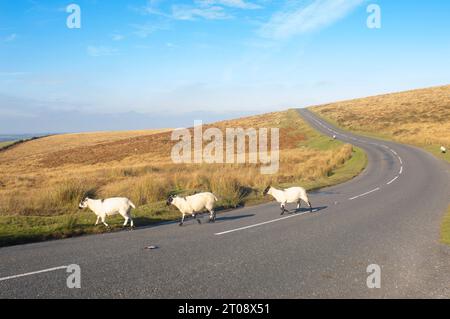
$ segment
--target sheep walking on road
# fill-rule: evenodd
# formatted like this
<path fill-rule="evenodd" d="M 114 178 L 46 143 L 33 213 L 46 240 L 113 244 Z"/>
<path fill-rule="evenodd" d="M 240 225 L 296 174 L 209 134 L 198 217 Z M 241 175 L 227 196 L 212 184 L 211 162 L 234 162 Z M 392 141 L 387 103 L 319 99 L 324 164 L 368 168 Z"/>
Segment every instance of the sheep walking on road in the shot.
<path fill-rule="evenodd" d="M 312 213 L 312 208 L 311 204 L 309 200 L 305 189 L 301 187 L 294 187 L 287 189 L 283 190 L 279 190 L 273 187 L 269 186 L 263 191 L 264 196 L 268 194 L 274 197 L 276 201 L 281 204 L 281 216 L 286 212 L 286 204 L 291 203 L 297 203 L 297 210 L 300 209 L 302 200 L 309 205 L 310 210 Z"/>
<path fill-rule="evenodd" d="M 92 211 L 97 215 L 97 220 L 95 224 L 97 226 L 100 220 L 106 227 L 110 226 L 105 222 L 107 216 L 111 216 L 119 214 L 124 217 L 125 221 L 123 225 L 125 227 L 130 220 L 130 227 L 133 228 L 134 224 L 133 220 L 131 216 L 131 210 L 136 208 L 134 204 L 127 198 L 112 198 L 101 200 L 97 200 L 91 199 L 87 197 L 79 204 L 79 209 L 89 208 Z"/>
<path fill-rule="evenodd" d="M 196 218 L 197 213 L 202 212 L 205 208 L 209 213 L 209 222 L 215 222 L 216 218 L 216 214 L 214 211 L 215 201 L 216 203 L 217 199 L 215 195 L 209 192 L 205 192 L 185 197 L 174 196 L 170 196 L 167 200 L 167 205 L 173 205 L 178 208 L 182 215 L 180 226 L 182 226 L 186 215 L 191 215 L 195 218 L 200 225 L 201 221 Z"/>

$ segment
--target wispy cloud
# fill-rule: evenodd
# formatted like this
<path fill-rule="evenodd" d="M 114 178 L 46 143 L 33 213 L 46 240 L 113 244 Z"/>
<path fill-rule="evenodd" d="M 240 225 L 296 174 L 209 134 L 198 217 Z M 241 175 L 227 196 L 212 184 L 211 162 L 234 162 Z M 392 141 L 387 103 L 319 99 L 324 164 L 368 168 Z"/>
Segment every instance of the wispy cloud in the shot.
<path fill-rule="evenodd" d="M 29 74 L 29 72 L 19 72 L 21 71 L 13 72 L 4 72 L 0 71 L 0 76 L 21 76 Z"/>
<path fill-rule="evenodd" d="M 161 1 L 157 0 L 150 0 L 147 4 L 138 11 L 144 14 L 156 15 L 170 19 L 179 20 L 194 20 L 198 19 L 217 20 L 229 19 L 233 17 L 230 11 L 231 9 L 250 10 L 263 8 L 260 5 L 243 0 L 195 0 L 188 4 L 186 2 L 172 5 L 169 10 L 171 12 L 166 12 L 160 9 L 159 5 Z"/>
<path fill-rule="evenodd" d="M 15 33 L 11 34 L 7 36 L 4 38 L 4 42 L 10 42 L 14 41 L 17 37 L 17 35 L 18 34 Z"/>
<path fill-rule="evenodd" d="M 114 41 L 120 41 L 124 39 L 125 37 L 125 36 L 121 34 L 116 33 L 112 35 L 111 34 L 111 39 Z"/>
<path fill-rule="evenodd" d="M 312 0 L 307 4 L 303 1 L 298 1 L 292 2 L 282 10 L 274 14 L 267 23 L 260 28 L 259 33 L 263 37 L 275 39 L 286 39 L 301 34 L 312 32 L 326 27 L 342 19 L 346 16 L 354 9 L 366 0 Z"/>
<path fill-rule="evenodd" d="M 177 20 L 194 20 L 197 18 L 203 18 L 209 20 L 228 19 L 232 16 L 226 13 L 223 7 L 217 6 L 211 6 L 199 7 L 184 5 L 172 5 L 172 17 Z"/>
<path fill-rule="evenodd" d="M 133 24 L 130 26 L 134 29 L 133 34 L 141 38 L 146 38 L 155 32 L 161 30 L 167 30 L 168 26 L 164 23 L 147 23 L 143 24 Z"/>
<path fill-rule="evenodd" d="M 208 6 L 209 5 L 220 5 L 228 7 L 236 8 L 241 9 L 250 9 L 250 10 L 254 9 L 258 9 L 262 8 L 260 5 L 242 0 L 197 0 L 197 3 Z"/>
<path fill-rule="evenodd" d="M 87 49 L 88 56 L 89 55 L 93 57 L 109 56 L 118 55 L 119 53 L 119 51 L 117 49 L 109 47 L 103 46 L 88 46 Z"/>

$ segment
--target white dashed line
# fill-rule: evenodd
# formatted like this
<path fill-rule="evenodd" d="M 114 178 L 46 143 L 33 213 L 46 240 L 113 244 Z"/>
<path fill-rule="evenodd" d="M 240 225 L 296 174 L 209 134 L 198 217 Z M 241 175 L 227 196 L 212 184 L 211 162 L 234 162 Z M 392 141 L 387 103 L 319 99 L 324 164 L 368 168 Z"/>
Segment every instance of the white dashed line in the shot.
<path fill-rule="evenodd" d="M 66 269 L 69 267 L 67 266 L 59 266 L 61 267 L 56 267 L 32 272 L 16 275 L 0 278 L 0 282 L 3 281 L 14 279 L 22 277 L 34 275 L 43 273 L 50 272 L 58 270 Z"/>
<path fill-rule="evenodd" d="M 400 169 L 398 175 L 394 178 L 385 184 L 390 185 L 395 181 L 402 175 L 403 171 L 403 161 L 402 159 L 395 150 L 388 146 L 384 144 L 376 143 L 378 142 L 364 141 L 363 139 L 345 135 L 345 134 L 335 131 L 314 118 L 307 116 L 308 118 L 324 128 L 329 131 L 333 133 L 342 137 L 348 138 L 358 142 L 364 143 L 372 145 L 379 147 L 382 147 L 388 150 L 393 154 L 396 156 L 399 161 L 400 165 Z M 363 194 L 350 198 L 349 199 L 349 200 L 353 200 L 367 195 L 376 191 L 380 190 L 380 187 L 377 187 L 377 188 Z"/>
<path fill-rule="evenodd" d="M 387 183 L 387 185 L 389 185 L 393 183 L 393 182 L 399 178 L 399 176 L 396 176 L 396 177 L 392 179 L 392 180 Z"/>
<path fill-rule="evenodd" d="M 234 229 L 218 233 L 215 233 L 216 236 L 218 236 L 234 232 L 242 230 L 244 230 L 260 226 L 268 224 L 287 219 L 300 216 L 311 213 L 308 211 L 309 212 L 295 214 L 280 218 L 264 222 L 251 225 Z M 312 212 L 316 212 L 319 210 L 314 208 Z"/>
<path fill-rule="evenodd" d="M 349 200 L 353 200 L 367 195 L 377 191 L 381 189 L 378 186 L 377 188 L 362 194 L 356 196 L 351 198 L 349 198 Z"/>

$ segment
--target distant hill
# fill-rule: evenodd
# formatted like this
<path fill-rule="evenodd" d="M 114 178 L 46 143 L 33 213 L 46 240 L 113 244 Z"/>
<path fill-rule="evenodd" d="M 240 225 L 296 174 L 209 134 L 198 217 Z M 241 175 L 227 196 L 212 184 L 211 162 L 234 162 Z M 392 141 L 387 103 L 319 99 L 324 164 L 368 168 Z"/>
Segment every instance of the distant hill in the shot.
<path fill-rule="evenodd" d="M 54 134 L 48 133 L 43 133 L 39 134 L 20 134 L 2 135 L 0 133 L 0 142 L 12 141 L 25 140 L 30 139 L 34 137 L 39 137 L 51 135 L 55 135 Z"/>

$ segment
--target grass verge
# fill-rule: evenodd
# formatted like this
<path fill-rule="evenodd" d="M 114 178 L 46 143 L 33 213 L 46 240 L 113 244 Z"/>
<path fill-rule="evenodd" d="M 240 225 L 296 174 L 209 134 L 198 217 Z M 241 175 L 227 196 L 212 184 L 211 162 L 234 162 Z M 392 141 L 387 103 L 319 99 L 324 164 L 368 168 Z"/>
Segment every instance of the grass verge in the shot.
<path fill-rule="evenodd" d="M 450 245 L 450 206 L 449 206 L 446 214 L 444 217 L 441 228 L 441 242 L 445 244 Z"/>
<path fill-rule="evenodd" d="M 10 146 L 16 142 L 13 141 L 7 141 L 3 142 L 0 142 L 0 150 L 2 150 L 2 149 Z"/>

